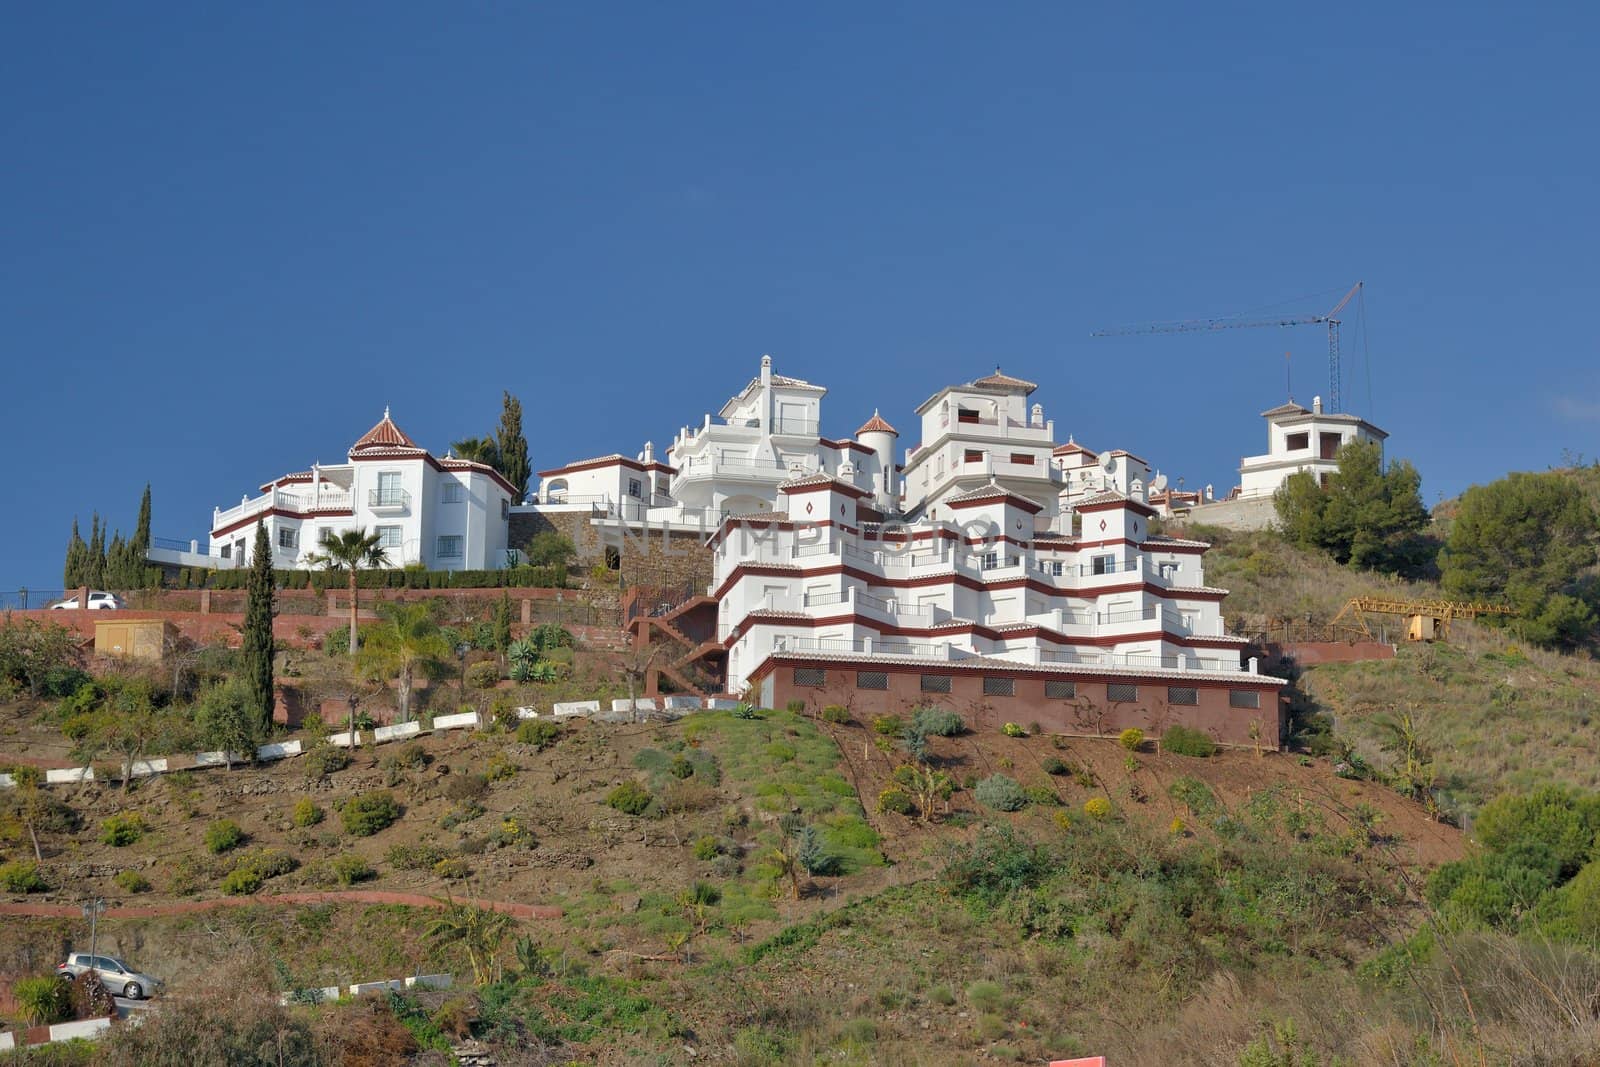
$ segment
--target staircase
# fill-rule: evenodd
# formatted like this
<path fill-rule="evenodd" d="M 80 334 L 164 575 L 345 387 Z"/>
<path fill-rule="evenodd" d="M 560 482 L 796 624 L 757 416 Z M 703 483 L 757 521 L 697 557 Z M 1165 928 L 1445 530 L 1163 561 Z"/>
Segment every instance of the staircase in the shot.
<path fill-rule="evenodd" d="M 631 640 L 633 652 L 645 662 L 645 697 L 661 696 L 661 679 L 666 678 L 679 692 L 704 697 L 721 693 L 726 681 L 726 649 L 715 639 L 717 601 L 691 585 L 680 589 L 663 589 L 659 587 L 630 587 L 621 600 L 625 632 Z"/>

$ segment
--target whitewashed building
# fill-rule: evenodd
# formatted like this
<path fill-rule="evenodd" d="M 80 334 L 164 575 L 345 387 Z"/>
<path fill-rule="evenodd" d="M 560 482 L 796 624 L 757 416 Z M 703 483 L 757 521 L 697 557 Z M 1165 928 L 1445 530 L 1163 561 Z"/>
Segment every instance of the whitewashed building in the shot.
<path fill-rule="evenodd" d="M 1319 396 L 1309 410 L 1292 400 L 1262 413 L 1267 422 L 1268 450 L 1265 454 L 1242 458 L 1238 498 L 1271 497 L 1292 474 L 1305 471 L 1322 481 L 1337 471 L 1336 455 L 1339 448 L 1352 440 L 1367 441 L 1381 446 L 1389 434 L 1354 414 L 1325 412 Z"/>
<path fill-rule="evenodd" d="M 302 567 L 324 537 L 357 527 L 378 534 L 392 567 L 419 563 L 432 570 L 497 569 L 509 563 L 507 536 L 509 512 L 516 490 L 496 471 L 487 465 L 450 456 L 434 457 L 396 426 L 386 408 L 382 419 L 350 447 L 344 464 L 313 464 L 309 470 L 286 474 L 260 486 L 260 493 L 228 509 L 214 508 L 204 566 L 241 566 L 248 562 L 257 523 L 265 522 L 272 547 L 274 567 Z M 153 549 L 152 560 L 189 565 L 188 559 L 161 559 Z"/>

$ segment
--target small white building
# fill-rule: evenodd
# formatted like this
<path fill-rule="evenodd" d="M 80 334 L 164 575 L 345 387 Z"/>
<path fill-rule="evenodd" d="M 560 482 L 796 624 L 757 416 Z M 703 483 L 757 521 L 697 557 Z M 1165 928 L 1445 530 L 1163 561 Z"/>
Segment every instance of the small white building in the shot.
<path fill-rule="evenodd" d="M 499 569 L 513 560 L 507 544 L 508 520 L 515 489 L 489 465 L 450 456 L 434 457 L 397 427 L 386 408 L 381 421 L 349 447 L 345 464 L 313 464 L 310 470 L 286 474 L 260 486 L 260 496 L 242 498 L 237 507 L 213 510 L 207 563 L 220 568 L 247 564 L 257 523 L 266 522 L 276 568 L 303 567 L 324 538 L 356 527 L 378 534 L 392 567 L 419 563 L 432 570 Z"/>
<path fill-rule="evenodd" d="M 1372 442 L 1381 448 L 1389 434 L 1356 415 L 1323 411 L 1321 398 L 1317 396 L 1309 410 L 1291 400 L 1261 414 L 1267 420 L 1268 450 L 1266 454 L 1243 458 L 1240 467 L 1239 498 L 1271 497 L 1290 476 L 1303 470 L 1323 481 L 1337 470 L 1336 456 L 1339 448 L 1353 440 Z"/>

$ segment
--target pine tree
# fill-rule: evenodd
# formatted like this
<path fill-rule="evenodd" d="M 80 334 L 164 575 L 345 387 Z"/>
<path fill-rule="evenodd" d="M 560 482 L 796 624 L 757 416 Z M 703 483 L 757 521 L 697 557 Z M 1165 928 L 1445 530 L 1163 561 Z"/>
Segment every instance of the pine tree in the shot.
<path fill-rule="evenodd" d="M 270 729 L 274 706 L 273 665 L 274 649 L 273 627 L 274 605 L 274 574 L 271 545 L 264 522 L 259 521 L 253 546 L 248 586 L 242 649 L 244 682 L 251 712 L 257 718 L 263 732 Z"/>
<path fill-rule="evenodd" d="M 503 408 L 499 427 L 495 435 L 496 453 L 495 466 L 515 489 L 515 503 L 520 503 L 527 492 L 527 484 L 531 474 L 527 442 L 523 432 L 523 420 L 521 402 L 506 390 L 503 394 Z"/>

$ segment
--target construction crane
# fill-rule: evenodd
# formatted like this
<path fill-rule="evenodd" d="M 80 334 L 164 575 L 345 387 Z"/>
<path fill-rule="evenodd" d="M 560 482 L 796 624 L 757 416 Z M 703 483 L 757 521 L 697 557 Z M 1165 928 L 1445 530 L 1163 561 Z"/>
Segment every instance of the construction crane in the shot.
<path fill-rule="evenodd" d="M 1349 629 L 1358 632 L 1370 640 L 1373 636 L 1365 618 L 1368 613 L 1406 616 L 1408 621 L 1407 639 L 1414 641 L 1448 640 L 1451 620 L 1458 618 L 1470 619 L 1483 615 L 1516 616 L 1520 612 L 1508 606 L 1477 602 L 1435 601 L 1407 602 L 1374 597 L 1354 597 L 1347 602 L 1332 622 L 1337 629 L 1341 621 L 1349 617 L 1354 621 L 1347 625 Z"/>
<path fill-rule="evenodd" d="M 1340 314 L 1361 291 L 1364 283 L 1358 281 L 1331 310 L 1322 315 L 1254 320 L 1244 320 L 1234 317 L 1179 321 L 1098 331 L 1090 335 L 1094 337 L 1121 336 L 1139 334 L 1213 331 L 1236 328 L 1279 327 L 1326 324 L 1329 342 L 1329 367 L 1330 411 L 1341 412 Z"/>

